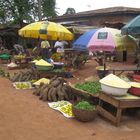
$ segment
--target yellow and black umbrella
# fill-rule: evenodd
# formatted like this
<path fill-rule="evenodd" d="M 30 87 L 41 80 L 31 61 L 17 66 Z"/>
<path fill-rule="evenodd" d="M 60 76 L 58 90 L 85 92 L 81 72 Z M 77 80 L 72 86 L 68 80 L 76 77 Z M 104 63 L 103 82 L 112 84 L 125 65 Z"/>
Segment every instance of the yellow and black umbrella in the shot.
<path fill-rule="evenodd" d="M 23 37 L 36 38 L 44 39 L 53 40 L 72 40 L 73 38 L 73 34 L 65 27 L 57 23 L 48 21 L 38 21 L 40 22 L 35 22 L 28 25 L 22 28 L 18 31 L 19 35 Z"/>

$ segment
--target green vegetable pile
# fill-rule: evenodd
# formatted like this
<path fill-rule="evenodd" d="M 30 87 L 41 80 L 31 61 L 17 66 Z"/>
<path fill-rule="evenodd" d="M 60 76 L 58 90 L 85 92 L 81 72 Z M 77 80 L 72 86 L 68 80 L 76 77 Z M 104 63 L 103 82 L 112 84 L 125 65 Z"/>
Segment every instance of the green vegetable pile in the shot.
<path fill-rule="evenodd" d="M 91 105 L 89 102 L 85 101 L 82 101 L 80 102 L 74 106 L 75 108 L 79 109 L 92 111 L 96 109 L 96 106 L 95 105 Z"/>
<path fill-rule="evenodd" d="M 75 88 L 77 88 L 88 92 L 91 93 L 95 94 L 100 92 L 101 90 L 101 86 L 99 82 L 97 81 L 95 82 L 86 82 L 82 84 L 77 83 L 76 85 L 75 83 Z"/>

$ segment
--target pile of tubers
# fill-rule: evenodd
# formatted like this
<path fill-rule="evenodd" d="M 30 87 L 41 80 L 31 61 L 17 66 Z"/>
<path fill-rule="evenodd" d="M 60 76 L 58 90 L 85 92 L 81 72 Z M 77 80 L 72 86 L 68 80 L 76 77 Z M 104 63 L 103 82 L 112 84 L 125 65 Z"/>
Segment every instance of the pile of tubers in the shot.
<path fill-rule="evenodd" d="M 38 79 L 38 74 L 32 69 L 27 69 L 24 71 L 19 71 L 18 73 L 14 73 L 14 75 L 10 78 L 12 82 L 18 82 L 31 81 L 33 79 Z"/>
<path fill-rule="evenodd" d="M 68 87 L 67 89 L 66 82 L 62 77 L 58 77 L 57 76 L 53 77 L 51 80 L 50 78 L 50 83 L 48 84 L 41 83 L 39 87 L 32 93 L 35 95 L 40 97 L 38 98 L 44 101 L 48 101 L 53 102 L 64 100 L 71 100 L 75 98 L 74 95 L 71 94 L 71 91 Z"/>

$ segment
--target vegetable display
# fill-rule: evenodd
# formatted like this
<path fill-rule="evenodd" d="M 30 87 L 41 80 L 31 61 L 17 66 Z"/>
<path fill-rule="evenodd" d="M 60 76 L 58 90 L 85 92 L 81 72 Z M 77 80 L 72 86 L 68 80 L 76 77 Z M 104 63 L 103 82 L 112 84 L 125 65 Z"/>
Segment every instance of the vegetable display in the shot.
<path fill-rule="evenodd" d="M 99 93 L 101 90 L 101 86 L 99 82 L 97 81 L 95 82 L 86 82 L 82 84 L 78 83 L 75 85 L 75 89 L 76 88 L 86 91 L 90 93 L 95 94 Z"/>
<path fill-rule="evenodd" d="M 91 105 L 89 102 L 85 101 L 82 101 L 80 102 L 74 106 L 75 108 L 79 109 L 92 111 L 96 109 L 96 106 L 95 105 Z"/>

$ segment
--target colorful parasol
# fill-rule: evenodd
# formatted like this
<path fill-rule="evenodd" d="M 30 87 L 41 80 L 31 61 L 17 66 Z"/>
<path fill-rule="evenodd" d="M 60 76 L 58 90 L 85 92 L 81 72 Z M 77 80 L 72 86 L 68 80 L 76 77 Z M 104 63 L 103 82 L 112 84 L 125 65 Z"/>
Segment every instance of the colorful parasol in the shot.
<path fill-rule="evenodd" d="M 140 15 L 138 16 L 137 16 L 133 19 L 121 29 L 122 34 L 125 35 L 129 34 L 135 36 L 136 37 L 140 37 Z"/>
<path fill-rule="evenodd" d="M 72 40 L 73 38 L 73 34 L 65 27 L 59 24 L 53 22 L 47 21 L 38 21 L 40 22 L 35 22 L 28 25 L 24 27 L 18 31 L 19 35 L 23 37 L 36 38 L 44 39 L 53 40 Z"/>
<path fill-rule="evenodd" d="M 131 49 L 131 50 L 136 48 L 137 44 L 136 43 L 136 39 L 129 35 L 127 36 L 123 36 L 121 35 L 121 31 L 117 29 L 111 28 L 106 28 L 107 27 L 103 28 L 95 29 L 89 31 L 85 33 L 76 40 L 73 45 L 73 49 L 78 50 L 89 50 L 93 52 L 98 51 L 107 51 L 112 52 L 116 50 L 122 51 L 125 50 Z"/>

